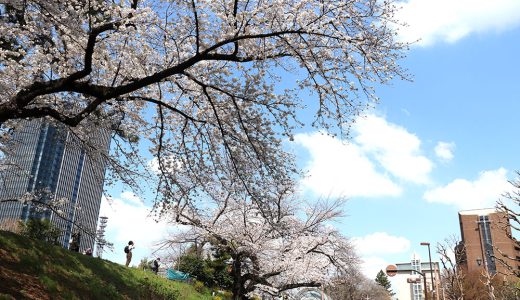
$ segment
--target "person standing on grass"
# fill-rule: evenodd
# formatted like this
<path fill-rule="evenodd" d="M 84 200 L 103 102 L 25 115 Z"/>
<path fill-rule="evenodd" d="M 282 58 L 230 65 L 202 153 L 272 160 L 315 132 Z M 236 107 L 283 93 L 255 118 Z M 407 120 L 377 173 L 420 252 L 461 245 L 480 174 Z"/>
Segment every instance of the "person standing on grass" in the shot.
<path fill-rule="evenodd" d="M 159 266 L 160 258 L 158 258 L 153 261 L 151 266 L 151 270 L 157 275 L 159 268 Z"/>
<path fill-rule="evenodd" d="M 133 241 L 129 241 L 127 246 L 125 246 L 124 251 L 126 254 L 126 267 L 128 267 L 131 261 L 132 257 L 132 251 L 135 247 L 134 248 L 134 243 Z"/>

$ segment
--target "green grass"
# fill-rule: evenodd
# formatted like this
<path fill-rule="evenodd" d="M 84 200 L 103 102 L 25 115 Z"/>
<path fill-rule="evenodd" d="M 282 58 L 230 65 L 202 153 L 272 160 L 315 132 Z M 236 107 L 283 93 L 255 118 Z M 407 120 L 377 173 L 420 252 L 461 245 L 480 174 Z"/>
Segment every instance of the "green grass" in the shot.
<path fill-rule="evenodd" d="M 132 268 L 127 268 L 118 264 L 73 252 L 42 242 L 36 241 L 8 232 L 0 231 L 0 283 L 0 299 L 133 299 L 212 300 L 208 289 L 199 293 L 189 284 L 171 281 L 157 276 L 152 273 Z"/>

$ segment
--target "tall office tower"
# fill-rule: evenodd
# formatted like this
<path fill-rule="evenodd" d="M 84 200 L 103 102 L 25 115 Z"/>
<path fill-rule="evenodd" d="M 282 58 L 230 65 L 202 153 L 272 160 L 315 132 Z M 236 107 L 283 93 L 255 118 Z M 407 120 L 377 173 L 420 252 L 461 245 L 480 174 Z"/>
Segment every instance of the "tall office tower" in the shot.
<path fill-rule="evenodd" d="M 0 188 L 0 200 L 19 199 L 28 193 L 40 195 L 39 201 L 46 202 L 51 198 L 68 200 L 60 208 L 61 212 L 58 216 L 50 210 L 35 209 L 34 205 L 13 201 L 4 202 L 0 204 L 0 221 L 21 219 L 25 221 L 31 218 L 47 218 L 64 233 L 58 242 L 64 247 L 69 248 L 70 237 L 79 236 L 79 251 L 94 247 L 95 235 L 102 195 L 106 162 L 105 157 L 109 152 L 110 132 L 94 128 L 87 138 L 90 146 L 87 150 L 75 134 L 63 127 L 41 119 L 27 121 L 14 132 L 5 148 L 9 150 L 5 155 L 3 165 L 8 167 L 2 169 L 2 184 Z"/>
<path fill-rule="evenodd" d="M 481 271 L 487 271 L 492 275 L 497 274 L 511 274 L 512 267 L 516 272 L 520 267 L 519 263 L 515 260 L 520 256 L 520 250 L 513 241 L 509 237 L 511 234 L 511 228 L 507 217 L 504 213 L 498 212 L 494 209 L 479 209 L 475 210 L 467 210 L 459 212 L 459 218 L 462 241 L 462 244 L 465 248 L 462 256 L 456 259 L 465 267 L 468 272 Z"/>

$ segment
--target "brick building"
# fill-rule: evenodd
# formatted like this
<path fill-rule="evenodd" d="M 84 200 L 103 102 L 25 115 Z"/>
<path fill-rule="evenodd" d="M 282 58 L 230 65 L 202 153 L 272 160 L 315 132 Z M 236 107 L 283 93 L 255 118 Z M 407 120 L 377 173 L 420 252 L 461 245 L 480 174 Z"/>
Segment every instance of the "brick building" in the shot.
<path fill-rule="evenodd" d="M 459 218 L 462 241 L 462 245 L 465 246 L 462 256 L 457 258 L 460 264 L 469 272 L 479 271 L 477 272 L 487 271 L 492 275 L 496 274 L 507 275 L 512 275 L 512 270 L 520 270 L 520 265 L 518 261 L 508 258 L 516 258 L 520 257 L 520 250 L 514 241 L 510 239 L 511 234 L 511 230 L 508 218 L 504 213 L 497 212 L 495 209 L 478 209 L 474 210 L 459 211 Z"/>

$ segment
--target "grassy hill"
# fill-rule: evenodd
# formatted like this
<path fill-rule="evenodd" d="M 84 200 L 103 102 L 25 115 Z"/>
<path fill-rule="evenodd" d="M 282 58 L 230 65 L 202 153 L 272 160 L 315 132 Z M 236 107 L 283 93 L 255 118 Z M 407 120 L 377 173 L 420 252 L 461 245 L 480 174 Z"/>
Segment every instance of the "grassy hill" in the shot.
<path fill-rule="evenodd" d="M 7 299 L 147 299 L 212 300 L 209 291 L 197 292 L 191 285 L 183 283 L 170 281 L 159 277 L 150 272 L 146 272 L 133 268 L 127 268 L 115 263 L 69 251 L 43 242 L 31 240 L 9 232 L 0 231 L 0 300 Z"/>

